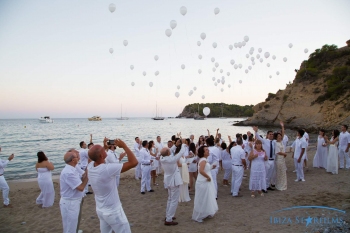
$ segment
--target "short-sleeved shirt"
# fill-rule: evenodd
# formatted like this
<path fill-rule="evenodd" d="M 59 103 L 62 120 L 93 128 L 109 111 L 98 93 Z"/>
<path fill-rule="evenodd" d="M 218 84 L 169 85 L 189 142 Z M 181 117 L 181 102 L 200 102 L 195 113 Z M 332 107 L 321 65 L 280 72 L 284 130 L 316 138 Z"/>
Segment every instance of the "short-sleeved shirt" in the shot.
<path fill-rule="evenodd" d="M 116 151 L 108 150 L 106 159 L 105 160 L 106 163 L 120 163 L 119 159 L 119 155 Z"/>
<path fill-rule="evenodd" d="M 349 142 L 350 144 L 350 135 L 346 130 L 345 134 L 344 132 L 340 132 L 339 139 L 339 149 L 346 150 L 346 149 L 348 145 Z"/>
<path fill-rule="evenodd" d="M 302 138 L 298 138 L 293 142 L 292 146 L 294 149 L 294 159 L 299 159 L 300 155 L 301 152 L 303 148 L 306 150 L 307 146 L 307 143 L 304 137 L 300 137 Z M 305 159 L 305 151 L 303 155 L 302 158 L 303 159 Z"/>
<path fill-rule="evenodd" d="M 209 148 L 208 146 L 209 151 L 209 155 L 207 159 L 207 162 L 211 165 L 216 165 L 216 168 L 219 168 L 219 162 L 221 155 L 221 150 L 214 146 L 210 146 Z"/>
<path fill-rule="evenodd" d="M 232 165 L 243 165 L 242 163 L 242 159 L 245 159 L 245 152 L 242 148 L 242 147 L 238 145 L 233 147 L 232 147 L 230 151 L 232 159 L 231 162 L 232 160 Z"/>
<path fill-rule="evenodd" d="M 80 163 L 79 161 L 81 168 L 86 168 L 86 167 L 88 164 L 88 158 L 89 160 L 88 154 L 88 150 L 86 149 L 81 148 L 80 150 L 79 148 Z"/>
<path fill-rule="evenodd" d="M 60 194 L 62 198 L 80 198 L 83 196 L 83 192 L 80 191 L 76 189 L 82 182 L 80 175 L 76 167 L 74 167 L 68 164 L 66 164 L 60 175 Z"/>
<path fill-rule="evenodd" d="M 105 213 L 113 213 L 120 208 L 121 204 L 116 183 L 116 177 L 120 175 L 123 165 L 124 164 L 117 163 L 101 164 L 95 167 L 94 165 L 95 161 L 91 161 L 88 166 L 88 178 L 95 195 L 96 206 L 96 210 Z"/>

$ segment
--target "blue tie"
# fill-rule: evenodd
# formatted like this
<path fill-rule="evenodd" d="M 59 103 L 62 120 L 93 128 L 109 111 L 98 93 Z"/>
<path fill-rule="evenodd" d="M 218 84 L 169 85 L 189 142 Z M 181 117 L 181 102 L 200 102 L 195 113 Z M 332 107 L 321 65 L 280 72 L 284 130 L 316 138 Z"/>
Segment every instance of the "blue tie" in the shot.
<path fill-rule="evenodd" d="M 272 141 L 270 141 L 270 159 L 272 159 L 272 154 L 273 156 L 272 149 L 273 151 L 272 145 Z"/>

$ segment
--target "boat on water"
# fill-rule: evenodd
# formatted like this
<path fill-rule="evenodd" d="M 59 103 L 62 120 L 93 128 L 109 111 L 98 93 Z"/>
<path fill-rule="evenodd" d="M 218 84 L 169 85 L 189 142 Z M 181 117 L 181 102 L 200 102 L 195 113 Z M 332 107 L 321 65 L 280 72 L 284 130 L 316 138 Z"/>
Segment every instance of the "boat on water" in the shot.
<path fill-rule="evenodd" d="M 158 116 L 157 106 L 157 102 L 156 104 L 156 116 L 153 118 L 151 119 L 156 120 L 163 120 L 166 118 Z"/>
<path fill-rule="evenodd" d="M 227 117 L 224 117 L 223 114 L 223 103 L 221 103 L 221 114 L 222 112 L 221 117 L 218 118 L 220 119 L 227 119 Z"/>
<path fill-rule="evenodd" d="M 55 121 L 49 117 L 51 116 L 43 116 L 45 117 L 40 117 L 39 120 L 40 123 L 52 123 Z"/>
<path fill-rule="evenodd" d="M 122 114 L 122 104 L 121 107 L 121 117 L 116 119 L 119 120 L 129 120 L 129 118 L 127 117 L 123 117 Z"/>
<path fill-rule="evenodd" d="M 199 104 L 198 107 L 198 112 L 196 115 L 195 113 L 194 120 L 205 120 L 205 117 L 200 115 L 199 112 Z"/>
<path fill-rule="evenodd" d="M 90 121 L 102 121 L 102 118 L 99 116 L 94 116 L 87 119 Z"/>

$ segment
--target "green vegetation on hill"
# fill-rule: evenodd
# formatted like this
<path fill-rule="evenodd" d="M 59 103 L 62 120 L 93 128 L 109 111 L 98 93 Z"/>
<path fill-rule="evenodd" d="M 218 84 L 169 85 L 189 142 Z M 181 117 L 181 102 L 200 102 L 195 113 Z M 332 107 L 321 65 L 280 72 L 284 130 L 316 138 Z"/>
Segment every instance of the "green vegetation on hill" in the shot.
<path fill-rule="evenodd" d="M 192 104 L 186 105 L 183 111 L 180 115 L 180 116 L 185 117 L 191 117 L 196 114 L 198 113 L 198 106 L 199 108 L 199 114 L 203 116 L 203 108 L 207 107 L 210 108 L 210 114 L 206 117 L 212 117 L 213 118 L 222 116 L 222 109 L 223 111 L 223 116 L 226 117 L 249 117 L 253 115 L 254 111 L 253 108 L 252 110 L 253 105 L 249 105 L 241 106 L 233 104 L 217 103 L 196 103 Z"/>

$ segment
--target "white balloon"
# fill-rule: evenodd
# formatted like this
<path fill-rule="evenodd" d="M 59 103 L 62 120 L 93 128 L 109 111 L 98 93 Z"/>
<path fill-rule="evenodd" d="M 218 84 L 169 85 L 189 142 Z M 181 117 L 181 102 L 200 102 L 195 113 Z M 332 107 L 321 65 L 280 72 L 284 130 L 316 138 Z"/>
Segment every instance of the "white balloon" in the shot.
<path fill-rule="evenodd" d="M 261 64 L 263 62 L 263 58 L 260 58 L 259 62 L 260 60 Z"/>
<path fill-rule="evenodd" d="M 272 77 L 270 74 L 269 78 L 271 79 Z"/>
<path fill-rule="evenodd" d="M 246 58 L 249 58 L 249 54 L 246 54 Z"/>
<path fill-rule="evenodd" d="M 270 67 L 270 65 L 271 64 L 267 63 L 267 67 Z"/>
<path fill-rule="evenodd" d="M 214 12 L 215 15 L 219 14 L 220 10 L 219 8 L 215 8 L 214 11 Z"/>
<path fill-rule="evenodd" d="M 227 72 L 227 76 L 230 76 L 230 72 Z"/>
<path fill-rule="evenodd" d="M 216 70 L 215 66 L 214 68 L 213 66 L 212 71 L 215 72 Z"/>
<path fill-rule="evenodd" d="M 240 49 L 242 47 L 242 43 L 240 42 L 239 41 L 237 45 Z"/>
<path fill-rule="evenodd" d="M 180 86 L 178 84 L 177 89 L 180 89 Z"/>
<path fill-rule="evenodd" d="M 193 90 L 190 90 L 190 93 L 193 94 Z"/>
<path fill-rule="evenodd" d="M 265 52 L 264 54 L 265 58 L 267 58 L 271 55 L 270 54 L 269 52 Z"/>
<path fill-rule="evenodd" d="M 287 58 L 285 56 L 283 59 L 284 62 L 287 62 Z"/>
<path fill-rule="evenodd" d="M 124 40 L 123 43 L 124 46 L 127 46 L 128 45 L 128 41 L 126 40 Z"/>
<path fill-rule="evenodd" d="M 251 70 L 253 68 L 250 66 L 248 66 L 248 69 Z"/>
<path fill-rule="evenodd" d="M 242 80 L 239 80 L 240 85 L 242 82 Z"/>
<path fill-rule="evenodd" d="M 225 76 L 223 76 L 222 75 L 221 80 L 225 80 Z"/>
<path fill-rule="evenodd" d="M 234 47 L 237 48 L 238 46 L 238 44 L 236 43 L 234 43 Z"/>
<path fill-rule="evenodd" d="M 225 83 L 225 80 L 221 80 L 222 85 L 226 84 Z"/>
<path fill-rule="evenodd" d="M 215 82 L 214 85 L 217 86 L 217 82 Z"/>
<path fill-rule="evenodd" d="M 260 54 L 257 54 L 256 57 L 258 60 L 260 58 Z"/>
<path fill-rule="evenodd" d="M 229 49 L 232 50 L 233 49 L 233 45 L 229 45 Z"/>
<path fill-rule="evenodd" d="M 153 86 L 153 82 L 149 82 L 149 86 L 152 87 Z"/>
<path fill-rule="evenodd" d="M 170 27 L 173 29 L 175 29 L 177 25 L 177 22 L 175 20 L 171 20 L 170 23 Z"/>
<path fill-rule="evenodd" d="M 255 65 L 255 62 L 253 60 L 252 65 Z"/>
<path fill-rule="evenodd" d="M 252 55 L 254 51 L 250 50 L 249 53 L 251 55 Z"/>
<path fill-rule="evenodd" d="M 308 53 L 308 49 L 306 47 L 304 50 L 304 53 Z"/>
<path fill-rule="evenodd" d="M 246 42 L 244 41 L 241 43 L 243 47 L 246 45 Z"/>
<path fill-rule="evenodd" d="M 202 55 L 199 55 L 198 58 L 201 59 L 202 59 Z"/>
<path fill-rule="evenodd" d="M 157 77 L 159 75 L 159 71 L 156 71 L 155 74 Z"/>
<path fill-rule="evenodd" d="M 134 86 L 135 84 L 136 83 L 132 82 L 131 85 Z"/>
<path fill-rule="evenodd" d="M 219 63 L 217 61 L 215 64 L 216 69 L 219 65 Z"/>
<path fill-rule="evenodd" d="M 144 70 L 143 75 L 144 76 L 146 76 L 146 72 Z"/>
<path fill-rule="evenodd" d="M 229 84 L 228 87 L 229 88 L 232 86 Z"/>
<path fill-rule="evenodd" d="M 230 62 L 231 65 L 234 65 L 235 64 L 235 60 L 232 59 Z"/>
<path fill-rule="evenodd" d="M 199 68 L 198 73 L 201 74 L 202 72 L 201 68 L 200 70 Z"/>
<path fill-rule="evenodd" d="M 166 36 L 170 37 L 172 34 L 172 30 L 170 29 L 166 29 L 165 33 L 166 35 Z"/>
<path fill-rule="evenodd" d="M 181 69 L 185 69 L 185 65 L 183 63 L 181 66 Z"/>
<path fill-rule="evenodd" d="M 212 44 L 213 48 L 216 48 L 217 47 L 217 43 L 215 42 Z"/>
<path fill-rule="evenodd" d="M 242 64 L 240 64 L 237 66 L 241 69 L 242 68 Z"/>
<path fill-rule="evenodd" d="M 217 83 L 220 83 L 222 81 L 219 79 L 217 79 Z"/>
<path fill-rule="evenodd" d="M 275 60 L 276 58 L 275 54 L 274 56 L 273 54 L 272 59 Z"/>
<path fill-rule="evenodd" d="M 237 63 L 236 65 L 235 63 L 234 68 L 237 69 L 238 67 Z"/>
<path fill-rule="evenodd" d="M 217 79 L 214 77 L 212 77 L 212 81 L 215 81 Z"/>
<path fill-rule="evenodd" d="M 176 92 L 175 95 L 177 98 L 180 96 L 179 92 Z"/>
<path fill-rule="evenodd" d="M 223 73 L 223 69 L 220 69 L 220 73 Z"/>
<path fill-rule="evenodd" d="M 281 72 L 277 71 L 276 74 L 279 75 L 280 73 Z"/>
<path fill-rule="evenodd" d="M 245 71 L 246 74 L 249 72 L 247 68 Z"/>
<path fill-rule="evenodd" d="M 201 42 L 199 41 L 197 41 L 197 45 L 200 46 L 201 46 Z"/>
<path fill-rule="evenodd" d="M 112 2 L 109 6 L 109 10 L 112 14 L 115 10 L 116 8 L 116 5 L 113 3 Z"/>
<path fill-rule="evenodd" d="M 249 37 L 248 36 L 244 36 L 244 41 L 247 42 L 249 41 Z"/>
<path fill-rule="evenodd" d="M 132 65 L 130 65 L 130 69 L 133 70 L 134 68 L 134 66 Z"/>
<path fill-rule="evenodd" d="M 193 93 L 189 92 L 188 95 L 191 96 L 192 94 Z"/>
<path fill-rule="evenodd" d="M 221 92 L 225 91 L 223 90 L 225 89 L 221 88 Z"/>
<path fill-rule="evenodd" d="M 201 33 L 200 36 L 203 41 L 206 37 L 206 34 L 205 33 Z"/>
<path fill-rule="evenodd" d="M 196 91 L 197 89 L 197 87 L 193 87 L 193 90 Z"/>
<path fill-rule="evenodd" d="M 254 57 L 251 57 L 251 58 L 252 63 L 255 59 Z"/>
<path fill-rule="evenodd" d="M 203 113 L 206 117 L 207 116 L 210 114 L 210 108 L 209 107 L 205 107 L 204 109 L 203 107 Z M 203 94 L 202 99 L 204 96 Z"/>
<path fill-rule="evenodd" d="M 187 12 L 187 8 L 184 6 L 183 5 L 180 9 L 180 13 L 184 16 L 185 16 Z"/>
<path fill-rule="evenodd" d="M 254 51 L 254 47 L 252 47 L 251 46 L 250 51 Z"/>
<path fill-rule="evenodd" d="M 259 47 L 258 52 L 261 53 L 262 51 L 261 47 L 260 49 Z"/>
<path fill-rule="evenodd" d="M 288 48 L 291 48 L 293 47 L 293 44 L 291 43 L 290 42 L 288 46 L 290 47 Z"/>
<path fill-rule="evenodd" d="M 158 61 L 159 58 L 158 55 L 155 55 L 154 58 L 155 61 Z"/>
<path fill-rule="evenodd" d="M 110 48 L 109 51 L 112 55 L 114 51 L 114 49 L 112 48 Z"/>
<path fill-rule="evenodd" d="M 211 62 L 215 62 L 215 58 L 213 56 L 211 59 Z"/>

